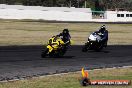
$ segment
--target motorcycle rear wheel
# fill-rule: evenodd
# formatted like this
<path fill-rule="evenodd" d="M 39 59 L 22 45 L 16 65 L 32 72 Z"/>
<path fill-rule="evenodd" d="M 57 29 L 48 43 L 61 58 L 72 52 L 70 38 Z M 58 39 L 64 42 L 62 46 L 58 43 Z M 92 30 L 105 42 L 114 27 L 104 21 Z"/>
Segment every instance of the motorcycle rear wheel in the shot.
<path fill-rule="evenodd" d="M 95 51 L 98 52 L 99 52 L 103 49 L 103 45 L 101 44 L 100 46 L 96 47 Z"/>

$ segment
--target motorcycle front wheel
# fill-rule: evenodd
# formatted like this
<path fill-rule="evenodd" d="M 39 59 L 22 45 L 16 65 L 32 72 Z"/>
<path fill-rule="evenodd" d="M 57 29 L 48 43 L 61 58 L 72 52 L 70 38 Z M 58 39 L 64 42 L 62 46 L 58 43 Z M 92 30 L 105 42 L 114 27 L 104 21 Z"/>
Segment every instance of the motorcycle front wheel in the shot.
<path fill-rule="evenodd" d="M 48 47 L 46 50 L 41 53 L 41 57 L 44 58 L 46 57 L 49 50 Z"/>
<path fill-rule="evenodd" d="M 87 47 L 84 46 L 82 49 L 82 52 L 87 52 L 87 50 L 88 52 Z"/>
<path fill-rule="evenodd" d="M 86 43 L 82 48 L 82 52 L 87 52 L 89 47 L 88 43 Z"/>

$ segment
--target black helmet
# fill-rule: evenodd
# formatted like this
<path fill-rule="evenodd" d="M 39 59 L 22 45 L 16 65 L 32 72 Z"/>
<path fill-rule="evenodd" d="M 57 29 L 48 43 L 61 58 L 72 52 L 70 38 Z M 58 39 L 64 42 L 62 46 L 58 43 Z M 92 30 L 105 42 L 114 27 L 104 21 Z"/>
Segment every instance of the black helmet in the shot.
<path fill-rule="evenodd" d="M 68 29 L 64 29 L 63 32 L 65 34 L 69 33 L 69 30 Z"/>
<path fill-rule="evenodd" d="M 104 33 L 106 29 L 105 25 L 101 26 L 101 27 L 99 31 L 102 33 Z"/>

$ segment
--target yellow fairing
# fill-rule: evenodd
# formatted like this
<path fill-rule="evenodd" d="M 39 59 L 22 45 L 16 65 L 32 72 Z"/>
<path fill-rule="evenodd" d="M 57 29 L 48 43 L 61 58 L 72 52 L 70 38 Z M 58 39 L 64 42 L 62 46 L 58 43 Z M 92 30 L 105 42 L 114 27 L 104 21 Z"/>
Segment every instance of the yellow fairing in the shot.
<path fill-rule="evenodd" d="M 48 43 L 49 45 L 47 47 L 49 50 L 49 52 L 52 52 L 52 50 L 57 50 L 58 49 L 60 44 L 63 45 L 65 43 L 59 38 L 57 38 L 54 42 L 54 36 L 52 39 L 51 37 Z"/>
<path fill-rule="evenodd" d="M 60 42 L 61 45 L 65 44 L 64 43 L 61 39 L 57 39 L 58 44 Z"/>
<path fill-rule="evenodd" d="M 49 49 L 49 53 L 50 52 L 54 49 L 49 45 L 46 47 Z"/>
<path fill-rule="evenodd" d="M 57 42 L 56 44 L 55 42 L 52 46 L 54 50 L 57 50 L 58 46 Z"/>

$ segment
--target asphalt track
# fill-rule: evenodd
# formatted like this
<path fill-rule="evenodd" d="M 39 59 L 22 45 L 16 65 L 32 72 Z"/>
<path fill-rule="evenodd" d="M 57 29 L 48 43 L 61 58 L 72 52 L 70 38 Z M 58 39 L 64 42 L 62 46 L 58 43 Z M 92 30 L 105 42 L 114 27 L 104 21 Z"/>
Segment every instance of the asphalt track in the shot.
<path fill-rule="evenodd" d="M 91 51 L 84 53 L 85 52 L 81 52 L 82 46 L 80 45 L 73 45 L 75 46 L 71 46 L 67 52 L 64 57 L 60 58 L 41 58 L 40 55 L 43 48 L 42 46 L 6 46 L 0 47 L 0 80 L 9 80 L 13 79 L 24 78 L 28 77 L 45 75 L 59 73 L 71 71 L 76 71 L 81 69 L 81 67 L 85 67 L 87 69 L 102 68 L 111 67 L 115 67 L 128 66 L 132 65 L 132 45 L 110 45 L 106 48 L 100 52 L 97 52 Z"/>

